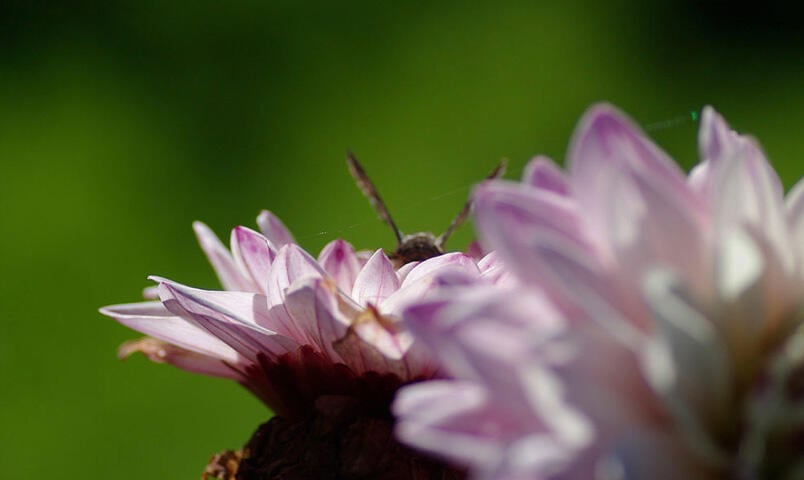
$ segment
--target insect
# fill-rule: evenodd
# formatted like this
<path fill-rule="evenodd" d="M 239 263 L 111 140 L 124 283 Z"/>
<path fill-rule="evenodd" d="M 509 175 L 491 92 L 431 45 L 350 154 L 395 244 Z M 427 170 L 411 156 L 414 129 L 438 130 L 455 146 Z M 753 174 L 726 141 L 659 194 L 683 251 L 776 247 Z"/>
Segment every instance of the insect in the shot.
<path fill-rule="evenodd" d="M 350 172 L 359 188 L 366 197 L 383 222 L 391 228 L 396 238 L 397 244 L 396 249 L 389 257 L 396 268 L 412 262 L 421 261 L 444 254 L 444 245 L 453 232 L 465 221 L 471 210 L 471 199 L 466 202 L 463 207 L 443 233 L 437 237 L 429 232 L 421 232 L 405 235 L 399 230 L 374 185 L 369 178 L 362 166 L 351 152 L 347 152 L 347 162 Z M 494 179 L 503 175 L 506 167 L 506 160 L 502 159 L 486 178 L 486 180 Z"/>

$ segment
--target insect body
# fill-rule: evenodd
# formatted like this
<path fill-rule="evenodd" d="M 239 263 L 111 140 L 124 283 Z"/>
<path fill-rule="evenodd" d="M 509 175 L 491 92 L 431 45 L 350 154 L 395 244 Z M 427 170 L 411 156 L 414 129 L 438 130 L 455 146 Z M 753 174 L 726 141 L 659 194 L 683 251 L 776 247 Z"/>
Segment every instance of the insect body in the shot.
<path fill-rule="evenodd" d="M 389 257 L 397 269 L 408 263 L 424 260 L 444 254 L 444 245 L 453 232 L 465 221 L 471 211 L 471 200 L 468 200 L 444 232 L 437 237 L 430 232 L 420 232 L 407 235 L 403 235 L 393 220 L 385 204 L 363 168 L 352 153 L 347 152 L 347 161 L 349 170 L 359 188 L 368 199 L 382 221 L 389 225 L 395 235 L 397 242 L 397 246 L 395 250 Z M 497 178 L 504 173 L 506 162 L 503 158 L 485 179 L 487 180 Z"/>

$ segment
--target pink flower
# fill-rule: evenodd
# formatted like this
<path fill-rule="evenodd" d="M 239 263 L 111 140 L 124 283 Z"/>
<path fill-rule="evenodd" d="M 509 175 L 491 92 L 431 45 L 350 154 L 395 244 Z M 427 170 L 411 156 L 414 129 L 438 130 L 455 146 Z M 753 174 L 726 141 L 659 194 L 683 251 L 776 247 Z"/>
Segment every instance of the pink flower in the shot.
<path fill-rule="evenodd" d="M 462 253 L 450 253 L 419 262 L 409 263 L 396 271 L 383 251 L 356 253 L 346 241 L 336 240 L 327 245 L 316 260 L 297 245 L 284 225 L 269 212 L 263 212 L 258 219 L 262 234 L 241 226 L 231 232 L 231 254 L 202 222 L 193 225 L 200 242 L 226 291 L 204 291 L 156 277 L 158 301 L 104 307 L 101 312 L 150 337 L 121 347 L 122 357 L 139 350 L 155 361 L 167 363 L 192 372 L 234 379 L 248 388 L 280 416 L 302 412 L 320 395 L 361 387 L 358 378 L 367 375 L 392 375 L 400 384 L 436 376 L 437 368 L 430 357 L 398 323 L 402 307 L 426 296 L 442 273 L 455 270 L 480 279 L 482 267 L 491 276 L 500 270 L 493 255 L 479 263 Z"/>
<path fill-rule="evenodd" d="M 687 176 L 629 120 L 610 106 L 598 105 L 583 117 L 571 143 L 565 173 L 544 157 L 531 161 L 520 184 L 497 181 L 476 188 L 476 225 L 485 247 L 495 249 L 523 285 L 506 289 L 486 289 L 472 285 L 441 293 L 408 308 L 404 318 L 416 337 L 430 345 L 454 380 L 428 382 L 402 388 L 394 407 L 399 418 L 398 435 L 404 442 L 469 466 L 477 478 L 514 479 L 551 478 L 595 479 L 762 478 L 800 478 L 804 471 L 804 180 L 785 197 L 778 177 L 754 140 L 733 133 L 712 108 L 703 110 L 699 142 L 702 162 Z"/>
<path fill-rule="evenodd" d="M 427 297 L 451 276 L 487 283 L 511 282 L 494 253 L 477 260 L 461 253 L 448 253 L 418 262 L 406 263 L 396 270 L 384 251 L 357 252 L 344 240 L 336 240 L 327 245 L 316 260 L 300 248 L 283 224 L 267 211 L 257 219 L 263 234 L 239 226 L 232 231 L 230 252 L 204 224 L 196 223 L 194 229 L 225 290 L 217 291 L 200 290 L 154 276 L 159 285 L 145 293 L 159 301 L 105 307 L 101 312 L 149 337 L 122 345 L 121 357 L 140 351 L 156 362 L 171 364 L 191 372 L 232 379 L 242 384 L 277 414 L 258 429 L 243 450 L 215 456 L 203 477 L 251 479 L 314 478 L 444 478 L 460 478 L 461 473 L 417 454 L 393 440 L 390 401 L 400 385 L 439 376 L 439 369 L 430 354 L 401 326 L 401 311 L 406 305 Z"/>

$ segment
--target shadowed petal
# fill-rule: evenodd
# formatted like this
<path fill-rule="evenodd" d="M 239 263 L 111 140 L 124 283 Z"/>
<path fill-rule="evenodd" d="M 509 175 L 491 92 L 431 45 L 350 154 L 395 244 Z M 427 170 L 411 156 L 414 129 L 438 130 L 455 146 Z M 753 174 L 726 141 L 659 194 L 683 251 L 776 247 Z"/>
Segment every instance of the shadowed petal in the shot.
<path fill-rule="evenodd" d="M 733 374 L 725 344 L 719 335 L 716 326 L 693 306 L 680 290 L 684 286 L 669 272 L 655 271 L 644 284 L 646 297 L 658 323 L 658 335 L 645 344 L 642 354 L 642 360 L 646 378 L 656 390 L 688 442 L 703 456 L 715 462 L 721 461 L 723 453 L 706 432 L 729 428 L 729 418 L 737 413 L 722 407 L 730 404 L 732 392 L 730 388 Z"/>
<path fill-rule="evenodd" d="M 797 182 L 787 196 L 786 203 L 787 218 L 791 229 L 791 242 L 795 252 L 797 253 L 799 264 L 799 274 L 804 277 L 804 179 Z"/>
<path fill-rule="evenodd" d="M 126 342 L 119 348 L 118 353 L 119 358 L 123 359 L 137 352 L 142 353 L 152 361 L 158 363 L 166 363 L 186 371 L 193 373 L 238 380 L 245 380 L 241 372 L 235 369 L 233 364 L 227 363 L 219 358 L 206 355 L 182 348 L 155 338 L 146 337 L 139 340 Z"/>
<path fill-rule="evenodd" d="M 733 158 L 723 164 L 715 180 L 714 186 L 718 194 L 713 203 L 715 228 L 722 232 L 750 225 L 758 227 L 766 238 L 773 244 L 783 266 L 790 271 L 794 266 L 794 259 L 790 246 L 790 240 L 781 182 L 773 169 L 768 163 L 763 153 L 752 139 L 741 137 L 735 139 Z"/>

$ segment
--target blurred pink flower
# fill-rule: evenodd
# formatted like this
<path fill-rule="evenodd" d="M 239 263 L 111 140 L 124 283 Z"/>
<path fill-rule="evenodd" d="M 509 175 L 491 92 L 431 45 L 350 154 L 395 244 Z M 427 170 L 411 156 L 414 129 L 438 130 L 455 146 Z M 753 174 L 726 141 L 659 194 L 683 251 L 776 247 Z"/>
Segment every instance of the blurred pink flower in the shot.
<path fill-rule="evenodd" d="M 442 292 L 406 309 L 405 322 L 436 353 L 453 380 L 426 382 L 402 388 L 395 403 L 399 438 L 413 446 L 469 466 L 476 478 L 513 479 L 556 478 L 586 479 L 775 478 L 794 479 L 804 475 L 804 181 L 799 181 L 786 198 L 778 177 L 753 139 L 735 134 L 712 108 L 703 109 L 699 139 L 701 163 L 687 176 L 629 120 L 610 106 L 598 105 L 583 117 L 570 145 L 566 174 L 545 157 L 531 161 L 520 184 L 499 181 L 481 185 L 475 192 L 476 224 L 484 246 L 495 250 L 521 282 L 519 287 L 491 289 L 471 285 Z"/>

